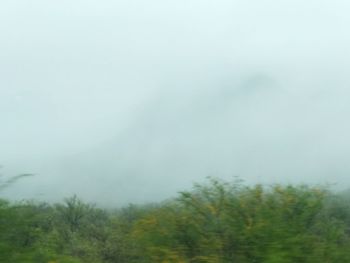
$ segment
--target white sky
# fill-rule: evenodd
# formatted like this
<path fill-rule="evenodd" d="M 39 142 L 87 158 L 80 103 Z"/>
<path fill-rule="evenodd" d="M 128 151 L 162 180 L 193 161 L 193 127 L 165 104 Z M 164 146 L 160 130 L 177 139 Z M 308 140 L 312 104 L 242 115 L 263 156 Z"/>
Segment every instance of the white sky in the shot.
<path fill-rule="evenodd" d="M 350 3 L 346 1 L 218 0 L 86 1 L 2 0 L 0 6 L 0 161 L 8 171 L 39 172 L 35 185 L 64 184 L 71 175 L 88 180 L 95 190 L 70 187 L 64 194 L 74 192 L 86 196 L 93 191 L 93 199 L 108 191 L 104 199 L 113 198 L 113 190 L 106 190 L 106 185 L 124 185 L 125 189 L 119 194 L 122 200 L 151 200 L 157 197 L 154 193 L 160 187 L 160 198 L 181 187 L 200 180 L 210 173 L 235 174 L 252 181 L 277 181 L 281 179 L 322 183 L 330 181 L 347 185 L 350 127 L 348 120 L 350 109 L 349 97 L 350 35 Z M 97 172 L 86 173 L 86 163 L 92 162 L 95 168 Z M 134 198 L 140 187 L 146 184 L 143 193 Z M 73 167 L 66 164 L 78 159 L 80 164 Z M 37 189 L 28 187 L 27 195 L 33 195 Z M 96 184 L 100 177 L 104 183 Z M 106 177 L 97 171 L 101 168 Z M 172 186 L 166 187 L 170 179 Z M 114 160 L 114 150 L 118 153 Z"/>

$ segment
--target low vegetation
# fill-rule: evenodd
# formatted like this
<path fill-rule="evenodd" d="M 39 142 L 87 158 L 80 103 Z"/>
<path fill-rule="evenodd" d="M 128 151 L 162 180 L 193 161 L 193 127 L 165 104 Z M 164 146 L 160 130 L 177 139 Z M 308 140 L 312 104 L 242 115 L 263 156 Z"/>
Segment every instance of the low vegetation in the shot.
<path fill-rule="evenodd" d="M 191 262 L 195 263 L 206 262 L 268 263 L 321 262 L 350 262 L 350 196 L 346 193 L 336 194 L 324 188 L 304 186 L 280 185 L 265 187 L 260 185 L 246 186 L 239 183 L 229 183 L 211 179 L 206 184 L 195 185 L 191 191 L 182 192 L 175 198 L 162 203 L 143 205 L 132 205 L 114 210 L 105 210 L 83 202 L 75 196 L 67 199 L 62 204 L 52 204 L 29 202 L 9 202 L 5 200 L 0 200 L 0 262 L 23 263 L 27 262 L 44 263 L 105 263 Z"/>

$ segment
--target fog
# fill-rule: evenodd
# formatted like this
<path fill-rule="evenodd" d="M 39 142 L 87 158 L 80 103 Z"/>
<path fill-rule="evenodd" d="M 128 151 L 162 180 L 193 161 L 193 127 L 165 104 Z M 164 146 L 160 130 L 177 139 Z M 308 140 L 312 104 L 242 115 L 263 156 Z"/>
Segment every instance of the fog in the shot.
<path fill-rule="evenodd" d="M 0 195 L 15 199 L 30 198 L 48 200 L 57 200 L 75 193 L 86 200 L 99 203 L 124 204 L 130 202 L 147 202 L 168 198 L 198 182 L 204 181 L 206 176 L 215 176 L 228 180 L 236 176 L 249 183 L 289 183 L 334 184 L 341 188 L 349 188 L 350 125 L 348 121 L 350 110 L 349 96 L 350 34 L 348 30 L 350 5 L 347 1 L 334 0 L 314 1 L 241 0 L 119 1 L 43 1 L 4 1 L 0 2 L 0 161 L 4 178 L 23 173 L 34 173 L 35 176 L 18 181 Z"/>

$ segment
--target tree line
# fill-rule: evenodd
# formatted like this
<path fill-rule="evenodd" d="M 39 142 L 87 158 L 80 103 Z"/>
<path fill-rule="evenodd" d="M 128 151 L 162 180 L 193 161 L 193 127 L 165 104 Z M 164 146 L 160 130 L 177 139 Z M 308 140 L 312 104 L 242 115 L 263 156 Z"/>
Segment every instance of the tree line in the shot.
<path fill-rule="evenodd" d="M 326 188 L 301 185 L 248 186 L 238 182 L 226 182 L 210 178 L 205 184 L 197 184 L 189 191 L 180 192 L 176 198 L 162 202 L 144 205 L 130 205 L 116 209 L 103 209 L 84 202 L 75 196 L 68 198 L 57 204 L 41 203 L 30 201 L 12 202 L 0 199 L 0 262 L 71 263 L 151 263 L 158 262 L 229 263 L 338 262 L 350 262 L 350 196 L 347 192 L 335 193 Z"/>

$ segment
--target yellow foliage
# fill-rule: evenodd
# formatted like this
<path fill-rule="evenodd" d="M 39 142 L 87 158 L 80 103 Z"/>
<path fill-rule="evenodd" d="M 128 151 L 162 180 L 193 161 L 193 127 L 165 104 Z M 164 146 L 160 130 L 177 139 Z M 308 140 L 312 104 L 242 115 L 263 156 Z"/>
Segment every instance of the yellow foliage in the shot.
<path fill-rule="evenodd" d="M 212 205 L 208 204 L 210 205 L 207 206 L 211 213 L 215 215 L 217 213 L 217 209 Z"/>

